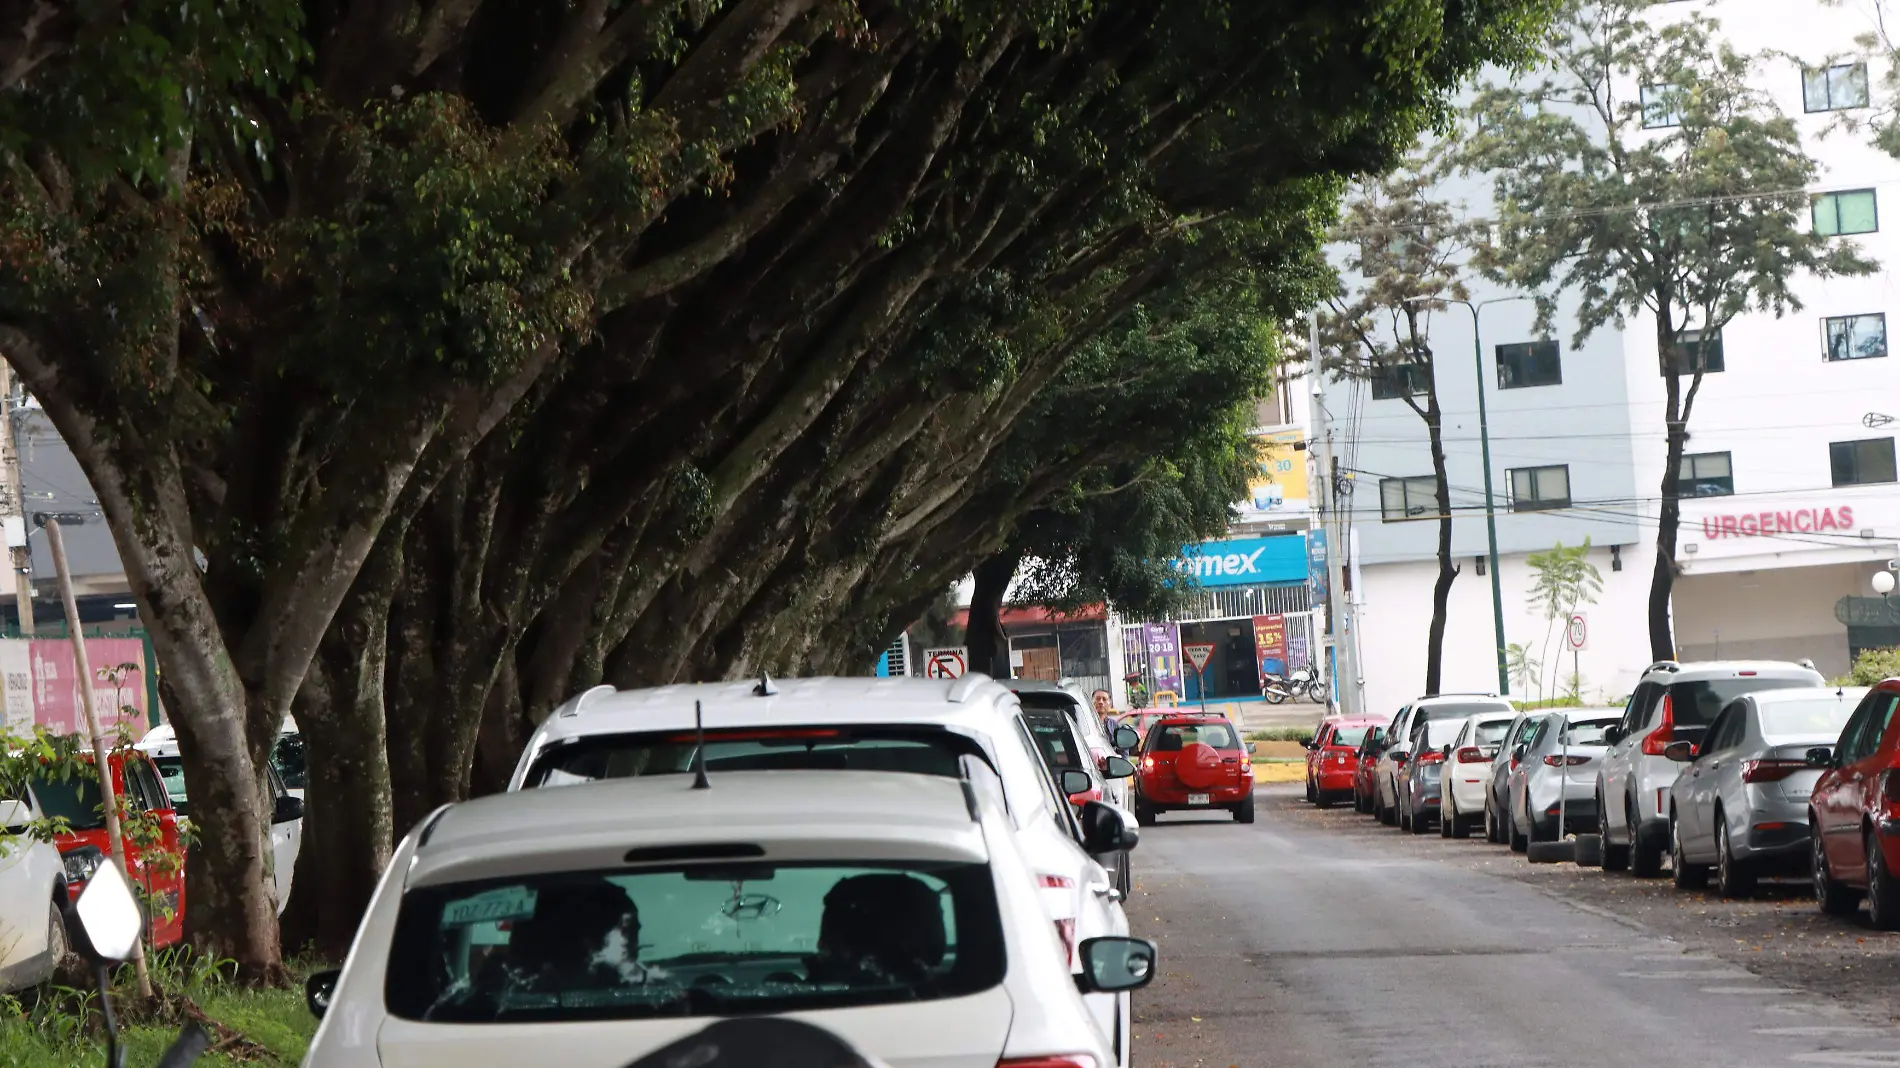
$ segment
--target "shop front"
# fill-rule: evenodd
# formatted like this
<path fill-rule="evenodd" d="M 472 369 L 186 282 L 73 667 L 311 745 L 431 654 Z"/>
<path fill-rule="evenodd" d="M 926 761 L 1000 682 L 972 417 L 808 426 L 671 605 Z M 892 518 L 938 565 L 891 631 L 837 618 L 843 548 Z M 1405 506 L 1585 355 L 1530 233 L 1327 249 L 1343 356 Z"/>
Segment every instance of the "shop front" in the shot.
<path fill-rule="evenodd" d="M 1298 533 L 1208 542 L 1189 548 L 1174 565 L 1197 584 L 1186 608 L 1174 618 L 1123 628 L 1125 671 L 1140 678 L 1148 698 L 1157 704 L 1194 704 L 1203 699 L 1223 701 L 1260 699 L 1262 670 L 1282 674 L 1310 663 L 1314 635 L 1307 584 L 1308 571 L 1306 537 Z M 1215 646 L 1203 676 L 1195 672 L 1183 653 L 1183 647 L 1198 642 Z"/>

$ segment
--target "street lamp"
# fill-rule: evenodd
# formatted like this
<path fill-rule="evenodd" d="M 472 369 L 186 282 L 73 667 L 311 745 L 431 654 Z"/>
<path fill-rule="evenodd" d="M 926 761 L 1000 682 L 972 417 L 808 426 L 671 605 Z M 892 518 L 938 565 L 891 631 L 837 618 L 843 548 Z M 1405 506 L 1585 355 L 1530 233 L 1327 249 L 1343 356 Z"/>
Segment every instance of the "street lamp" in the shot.
<path fill-rule="evenodd" d="M 1896 583 L 1895 575 L 1889 571 L 1883 570 L 1876 573 L 1871 579 L 1873 591 L 1884 598 L 1888 597 L 1894 590 Z"/>
<path fill-rule="evenodd" d="M 1508 695 L 1510 691 L 1498 557 L 1491 456 L 1489 447 L 1487 410 L 1480 322 L 1481 309 L 1492 304 L 1532 299 L 1526 294 L 1494 298 L 1479 302 L 1435 296 L 1417 296 L 1404 299 L 1404 303 L 1438 303 L 1463 305 L 1470 313 L 1473 321 L 1474 355 L 1484 481 L 1488 552 L 1493 604 L 1495 646 L 1499 694 Z"/>

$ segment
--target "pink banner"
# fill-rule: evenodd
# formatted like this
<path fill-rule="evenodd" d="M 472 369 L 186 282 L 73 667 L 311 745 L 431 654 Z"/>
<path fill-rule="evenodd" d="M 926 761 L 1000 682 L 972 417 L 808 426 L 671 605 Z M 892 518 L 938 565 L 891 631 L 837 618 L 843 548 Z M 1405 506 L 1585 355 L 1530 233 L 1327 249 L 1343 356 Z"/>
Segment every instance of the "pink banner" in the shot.
<path fill-rule="evenodd" d="M 93 676 L 94 701 L 103 730 L 109 734 L 125 721 L 135 737 L 143 734 L 147 720 L 144 645 L 139 639 L 90 638 L 85 640 Z M 35 723 L 55 733 L 85 733 L 85 717 L 72 643 L 64 638 L 56 640 L 29 641 Z"/>

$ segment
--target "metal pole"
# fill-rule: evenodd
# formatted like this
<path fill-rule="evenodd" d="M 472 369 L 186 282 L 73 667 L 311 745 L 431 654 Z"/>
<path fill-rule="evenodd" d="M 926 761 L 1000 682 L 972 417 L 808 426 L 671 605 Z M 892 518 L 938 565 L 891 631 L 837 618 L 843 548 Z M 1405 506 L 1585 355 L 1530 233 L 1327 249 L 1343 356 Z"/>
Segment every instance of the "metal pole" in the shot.
<path fill-rule="evenodd" d="M 28 637 L 35 636 L 34 598 L 30 548 L 27 538 L 23 484 L 14 423 L 16 411 L 13 400 L 11 367 L 0 359 L 0 465 L 4 466 L 6 484 L 0 504 L 0 516 L 17 519 L 20 544 L 9 549 L 13 572 L 16 603 L 20 633 Z"/>
<path fill-rule="evenodd" d="M 1479 305 L 1459 300 L 1471 312 L 1474 332 L 1474 356 L 1483 471 L 1489 564 L 1493 603 L 1495 647 L 1499 694 L 1506 697 L 1510 693 L 1497 545 L 1492 465 L 1489 443 L 1484 364 L 1480 328 Z"/>
<path fill-rule="evenodd" d="M 1354 630 L 1349 621 L 1351 603 L 1345 592 L 1342 556 L 1346 548 L 1335 495 L 1337 458 L 1323 403 L 1323 381 L 1316 310 L 1309 310 L 1309 330 L 1311 417 L 1308 440 L 1323 447 L 1314 465 L 1314 481 L 1319 488 L 1320 526 L 1325 535 L 1328 594 L 1327 630 L 1331 638 L 1333 678 L 1329 690 L 1341 713 L 1352 715 L 1362 711 L 1355 682 L 1357 666 L 1351 653 L 1348 635 Z"/>

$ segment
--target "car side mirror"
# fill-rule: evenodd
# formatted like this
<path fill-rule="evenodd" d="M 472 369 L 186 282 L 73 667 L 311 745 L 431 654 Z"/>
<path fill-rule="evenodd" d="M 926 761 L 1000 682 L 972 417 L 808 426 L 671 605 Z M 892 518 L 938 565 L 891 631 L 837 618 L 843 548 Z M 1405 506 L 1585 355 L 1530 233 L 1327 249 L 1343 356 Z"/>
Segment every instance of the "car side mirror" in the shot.
<path fill-rule="evenodd" d="M 307 980 L 305 986 L 306 1005 L 313 1016 L 319 1019 L 323 1018 L 332 999 L 341 974 L 340 970 L 332 969 L 313 973 Z"/>
<path fill-rule="evenodd" d="M 1687 762 L 1693 760 L 1697 754 L 1697 746 L 1693 743 L 1685 740 L 1670 743 L 1664 749 L 1664 755 L 1667 759 L 1677 762 Z"/>
<path fill-rule="evenodd" d="M 302 819 L 304 815 L 304 801 L 300 798 L 288 794 L 279 796 L 276 800 L 272 820 L 273 824 L 279 824 L 296 820 Z"/>
<path fill-rule="evenodd" d="M 1113 806 L 1099 801 L 1092 801 L 1083 806 L 1080 817 L 1083 834 L 1082 844 L 1085 852 L 1098 856 L 1134 849 L 1139 840 L 1139 830 Z"/>
<path fill-rule="evenodd" d="M 1252 742 L 1247 742 L 1245 745 L 1245 750 L 1250 756 L 1257 752 L 1256 744 Z M 1312 748 L 1310 744 L 1308 748 Z"/>
<path fill-rule="evenodd" d="M 1825 769 L 1834 767 L 1833 751 L 1830 747 L 1822 746 L 1808 749 L 1805 753 L 1805 762 L 1810 768 Z"/>
<path fill-rule="evenodd" d="M 1133 751 L 1140 746 L 1140 736 L 1134 729 L 1126 726 L 1119 726 L 1114 730 L 1112 741 L 1116 748 L 1126 753 Z"/>
<path fill-rule="evenodd" d="M 1076 769 L 1064 769 L 1058 775 L 1060 790 L 1066 795 L 1074 795 L 1087 793 L 1095 788 L 1094 781 L 1086 772 Z"/>
<path fill-rule="evenodd" d="M 1104 762 L 1103 773 L 1106 778 L 1113 779 L 1121 779 L 1131 777 L 1137 772 L 1133 763 L 1124 757 L 1110 755 Z"/>
<path fill-rule="evenodd" d="M 1625 736 L 1624 732 L 1620 725 L 1613 725 L 1605 730 L 1605 739 L 1608 744 L 1614 745 L 1620 742 Z"/>
<path fill-rule="evenodd" d="M 1449 744 L 1445 744 L 1441 750 L 1441 755 L 1448 758 L 1452 755 L 1453 747 Z"/>
<path fill-rule="evenodd" d="M 1151 983 L 1156 970 L 1157 950 L 1154 944 L 1144 939 L 1118 936 L 1085 939 L 1077 948 L 1082 970 L 1076 976 L 1077 987 L 1082 993 L 1117 992 L 1137 989 Z"/>
<path fill-rule="evenodd" d="M 1521 762 L 1527 751 L 1527 746 L 1520 743 L 1512 749 L 1512 760 L 1515 762 Z"/>

